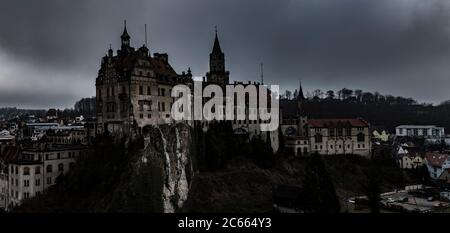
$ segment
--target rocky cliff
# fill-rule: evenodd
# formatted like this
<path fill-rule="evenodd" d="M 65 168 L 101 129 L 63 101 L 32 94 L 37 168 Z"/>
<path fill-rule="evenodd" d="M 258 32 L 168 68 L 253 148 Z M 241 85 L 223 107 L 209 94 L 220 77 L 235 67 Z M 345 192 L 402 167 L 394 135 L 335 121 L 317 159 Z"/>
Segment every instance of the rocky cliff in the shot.
<path fill-rule="evenodd" d="M 193 162 L 191 150 L 192 140 L 192 136 L 191 128 L 184 124 L 177 124 L 175 125 L 164 125 L 156 127 L 149 126 L 144 128 L 144 147 L 137 165 L 139 167 L 143 164 L 152 163 L 155 167 L 160 169 L 163 182 L 162 192 L 163 210 L 166 213 L 173 213 L 182 207 L 188 196 L 189 189 L 193 174 Z"/>

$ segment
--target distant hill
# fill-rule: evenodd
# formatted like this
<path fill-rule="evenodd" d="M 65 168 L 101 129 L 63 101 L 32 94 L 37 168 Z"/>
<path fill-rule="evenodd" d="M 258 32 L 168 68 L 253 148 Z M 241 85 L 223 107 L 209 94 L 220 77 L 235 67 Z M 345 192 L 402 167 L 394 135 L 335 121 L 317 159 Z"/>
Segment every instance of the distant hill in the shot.
<path fill-rule="evenodd" d="M 1 107 L 0 110 L 0 119 L 3 118 L 9 119 L 17 116 L 26 115 L 45 116 L 47 110 L 43 109 L 19 109 L 15 107 Z"/>
<path fill-rule="evenodd" d="M 446 131 L 450 130 L 450 104 L 442 104 L 437 106 L 416 104 L 387 103 L 379 102 L 373 102 L 367 103 L 351 100 L 325 99 L 309 99 L 305 105 L 306 110 L 308 113 L 310 118 L 333 118 L 356 117 L 360 117 L 368 121 L 373 126 L 382 126 L 393 132 L 396 126 L 404 124 L 431 124 L 445 127 Z"/>

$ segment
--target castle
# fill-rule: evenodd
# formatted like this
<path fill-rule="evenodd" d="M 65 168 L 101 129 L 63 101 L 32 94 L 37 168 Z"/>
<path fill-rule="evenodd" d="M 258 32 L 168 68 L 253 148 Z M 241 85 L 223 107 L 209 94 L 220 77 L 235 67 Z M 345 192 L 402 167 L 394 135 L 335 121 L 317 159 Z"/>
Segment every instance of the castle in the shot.
<path fill-rule="evenodd" d="M 174 100 L 171 96 L 171 88 L 177 84 L 188 84 L 192 83 L 192 75 L 190 69 L 186 72 L 179 74 L 173 69 L 168 60 L 168 55 L 164 53 L 154 53 L 152 57 L 150 52 L 145 44 L 136 50 L 135 48 L 130 45 L 130 36 L 125 25 L 121 38 L 121 47 L 114 56 L 113 51 L 110 47 L 107 55 L 103 57 L 96 81 L 97 121 L 97 132 L 100 133 L 108 132 L 123 135 L 127 135 L 134 129 L 141 129 L 146 125 L 154 125 L 170 123 L 170 112 L 171 106 Z"/>
<path fill-rule="evenodd" d="M 125 25 L 121 38 L 121 47 L 115 55 L 111 47 L 102 59 L 96 82 L 97 120 L 97 133 L 102 134 L 106 132 L 121 136 L 129 135 L 133 132 L 141 133 L 143 126 L 150 125 L 170 124 L 174 122 L 170 115 L 172 105 L 177 99 L 171 96 L 172 89 L 175 85 L 182 84 L 192 87 L 194 83 L 190 69 L 180 74 L 173 69 L 169 62 L 167 53 L 158 53 L 150 54 L 149 50 L 145 44 L 136 50 L 130 43 L 130 36 Z M 216 29 L 212 51 L 209 55 L 209 70 L 203 79 L 203 85 L 215 84 L 223 88 L 227 85 L 246 85 L 251 84 L 259 86 L 257 82 L 249 83 L 236 82 L 229 84 L 229 72 L 225 68 L 225 56 L 221 48 Z M 278 132 L 267 133 L 260 130 L 261 120 L 252 120 L 248 119 L 248 108 L 245 113 L 247 117 L 243 120 L 234 120 L 232 123 L 235 133 L 247 135 L 251 138 L 256 135 L 265 140 L 270 140 L 274 148 L 278 149 Z M 208 123 L 204 120 L 201 124 L 207 127 Z"/>

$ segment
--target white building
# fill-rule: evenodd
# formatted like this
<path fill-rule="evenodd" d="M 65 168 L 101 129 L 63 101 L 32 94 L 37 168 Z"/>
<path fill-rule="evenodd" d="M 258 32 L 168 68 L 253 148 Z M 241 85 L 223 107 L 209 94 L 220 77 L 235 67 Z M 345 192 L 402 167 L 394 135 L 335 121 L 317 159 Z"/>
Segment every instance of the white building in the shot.
<path fill-rule="evenodd" d="M 316 153 L 325 155 L 340 154 L 355 154 L 363 156 L 370 156 L 371 150 L 371 143 L 369 129 L 369 123 L 361 119 L 356 118 L 352 119 L 311 119 L 307 121 L 307 127 L 311 153 Z"/>
<path fill-rule="evenodd" d="M 0 209 L 6 210 L 8 208 L 6 208 L 8 204 L 8 184 L 9 186 L 8 179 L 8 174 L 4 172 L 4 170 L 0 168 Z"/>
<path fill-rule="evenodd" d="M 24 149 L 18 153 L 17 158 L 8 165 L 8 179 L 9 183 L 8 198 L 8 205 L 10 208 L 21 204 L 23 200 L 33 197 L 40 194 L 49 187 L 55 184 L 57 179 L 61 174 L 65 174 L 74 166 L 76 158 L 87 152 L 87 147 L 83 146 L 64 145 L 38 144 L 34 148 Z"/>
<path fill-rule="evenodd" d="M 396 136 L 401 137 L 409 136 L 410 137 L 418 137 L 429 138 L 440 139 L 445 137 L 444 127 L 438 127 L 434 125 L 401 125 L 396 127 Z"/>
<path fill-rule="evenodd" d="M 13 144 L 15 140 L 15 136 L 11 134 L 8 130 L 1 130 L 0 133 L 0 145 L 3 144 Z"/>

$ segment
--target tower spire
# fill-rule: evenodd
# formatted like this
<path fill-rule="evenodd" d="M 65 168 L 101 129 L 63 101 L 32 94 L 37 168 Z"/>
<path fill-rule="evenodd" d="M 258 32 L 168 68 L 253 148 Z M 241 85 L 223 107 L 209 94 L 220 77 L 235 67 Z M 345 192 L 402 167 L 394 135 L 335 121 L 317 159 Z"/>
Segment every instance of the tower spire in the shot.
<path fill-rule="evenodd" d="M 130 37 L 127 31 L 126 24 L 126 20 L 124 20 L 124 30 L 121 36 L 122 47 L 126 47 L 130 46 Z"/>
<path fill-rule="evenodd" d="M 305 98 L 303 93 L 301 81 L 300 80 L 299 92 L 297 98 L 297 100 L 304 100 Z"/>
<path fill-rule="evenodd" d="M 222 52 L 219 41 L 217 31 L 217 26 L 215 26 L 215 38 L 213 48 L 212 54 L 213 53 L 219 54 L 222 53 Z"/>

